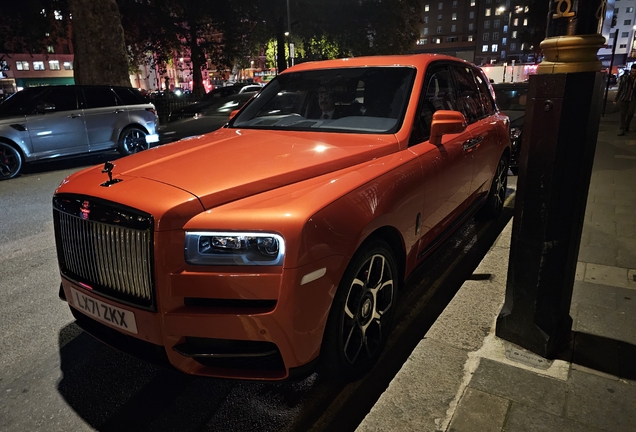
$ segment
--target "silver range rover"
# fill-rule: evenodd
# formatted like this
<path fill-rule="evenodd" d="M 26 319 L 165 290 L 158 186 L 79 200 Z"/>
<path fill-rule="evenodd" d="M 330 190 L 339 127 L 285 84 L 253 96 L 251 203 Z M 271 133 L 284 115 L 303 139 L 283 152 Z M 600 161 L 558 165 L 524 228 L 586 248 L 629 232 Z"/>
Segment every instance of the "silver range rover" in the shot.
<path fill-rule="evenodd" d="M 12 95 L 0 104 L 0 180 L 16 177 L 25 163 L 39 160 L 116 149 L 123 155 L 131 154 L 148 148 L 151 143 L 157 141 L 156 129 L 158 119 L 154 105 L 147 102 L 137 90 L 125 87 L 71 85 L 27 88 Z"/>

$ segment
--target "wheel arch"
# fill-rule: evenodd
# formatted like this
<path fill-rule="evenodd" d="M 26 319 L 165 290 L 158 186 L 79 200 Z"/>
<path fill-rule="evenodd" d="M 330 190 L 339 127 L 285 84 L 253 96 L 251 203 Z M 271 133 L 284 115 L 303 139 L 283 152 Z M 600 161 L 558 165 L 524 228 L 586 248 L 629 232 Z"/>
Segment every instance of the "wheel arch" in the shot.
<path fill-rule="evenodd" d="M 368 235 L 366 239 L 360 244 L 355 253 L 356 253 L 370 243 L 377 239 L 382 240 L 387 243 L 390 248 L 398 270 L 398 289 L 400 289 L 404 283 L 406 264 L 406 251 L 404 246 L 404 242 L 397 228 L 390 226 L 384 226 L 376 229 Z"/>

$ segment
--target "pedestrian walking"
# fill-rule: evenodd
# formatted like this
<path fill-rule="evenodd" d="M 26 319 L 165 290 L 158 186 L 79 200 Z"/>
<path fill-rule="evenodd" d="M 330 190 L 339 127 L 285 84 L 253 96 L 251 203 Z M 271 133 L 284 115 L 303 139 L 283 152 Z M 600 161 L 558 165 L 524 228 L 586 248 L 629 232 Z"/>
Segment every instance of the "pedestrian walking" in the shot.
<path fill-rule="evenodd" d="M 619 80 L 619 85 L 615 101 L 619 105 L 620 113 L 620 127 L 618 135 L 622 136 L 630 130 L 630 124 L 633 117 L 636 106 L 636 99 L 635 95 L 636 83 L 636 62 L 631 67 L 629 74 L 624 73 Z"/>

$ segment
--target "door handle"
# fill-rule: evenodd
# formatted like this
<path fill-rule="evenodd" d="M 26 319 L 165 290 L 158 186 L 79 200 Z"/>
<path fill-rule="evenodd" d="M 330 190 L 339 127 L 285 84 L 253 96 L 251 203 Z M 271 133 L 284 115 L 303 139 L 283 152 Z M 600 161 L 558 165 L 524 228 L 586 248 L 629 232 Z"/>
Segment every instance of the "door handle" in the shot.
<path fill-rule="evenodd" d="M 124 110 L 122 109 L 117 109 L 113 112 L 116 114 L 124 112 Z"/>
<path fill-rule="evenodd" d="M 82 117 L 82 115 L 80 114 L 72 114 L 66 117 L 71 118 L 75 118 Z"/>
<path fill-rule="evenodd" d="M 470 152 L 475 148 L 478 147 L 483 140 L 483 136 L 478 136 L 480 137 L 473 138 L 466 141 L 462 144 L 463 151 Z"/>

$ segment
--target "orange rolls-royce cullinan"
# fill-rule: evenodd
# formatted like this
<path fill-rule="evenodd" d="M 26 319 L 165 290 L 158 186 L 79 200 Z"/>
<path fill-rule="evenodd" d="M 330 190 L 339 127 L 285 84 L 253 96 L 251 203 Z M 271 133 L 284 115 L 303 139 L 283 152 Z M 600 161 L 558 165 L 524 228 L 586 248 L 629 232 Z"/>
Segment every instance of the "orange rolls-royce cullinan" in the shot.
<path fill-rule="evenodd" d="M 411 55 L 352 58 L 299 64 L 278 75 L 219 130 L 149 150 L 73 174 L 63 181 L 53 196 L 54 225 L 61 278 L 60 296 L 67 301 L 79 326 L 102 341 L 147 361 L 170 366 L 188 374 L 242 379 L 281 380 L 320 366 L 327 374 L 354 379 L 370 369 L 380 354 L 390 329 L 399 285 L 451 232 L 478 210 L 493 217 L 501 211 L 506 191 L 509 155 L 509 121 L 498 109 L 486 76 L 471 63 L 440 55 Z"/>

